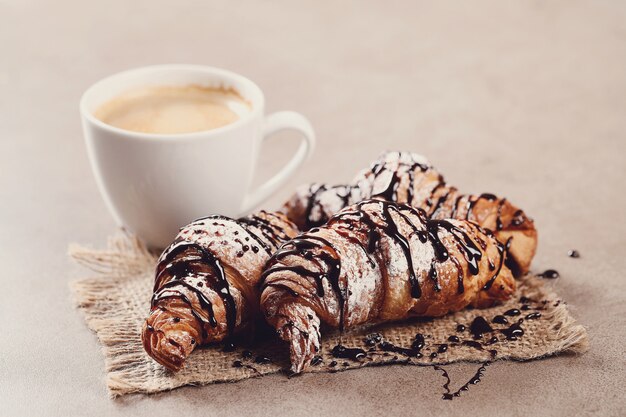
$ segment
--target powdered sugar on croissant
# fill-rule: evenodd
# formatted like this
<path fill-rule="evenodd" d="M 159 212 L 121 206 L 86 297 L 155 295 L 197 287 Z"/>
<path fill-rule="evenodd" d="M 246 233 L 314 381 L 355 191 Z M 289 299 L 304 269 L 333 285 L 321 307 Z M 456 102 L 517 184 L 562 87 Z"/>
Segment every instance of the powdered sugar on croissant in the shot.
<path fill-rule="evenodd" d="M 279 245 L 297 234 L 297 227 L 281 214 L 262 212 L 236 220 L 221 216 L 212 216 L 195 221 L 182 229 L 172 244 L 163 252 L 158 262 L 150 314 L 143 327 L 142 338 L 145 351 L 158 362 L 174 371 L 180 369 L 195 346 L 219 341 L 240 332 L 252 323 L 258 314 L 258 295 L 257 284 L 266 262 Z"/>
<path fill-rule="evenodd" d="M 261 309 L 268 321 L 290 345 L 292 370 L 298 373 L 307 367 L 320 346 L 319 322 L 341 329 L 367 323 L 401 320 L 411 316 L 439 316 L 471 306 L 486 307 L 511 296 L 516 286 L 510 270 L 505 266 L 506 248 L 489 232 L 470 222 L 462 220 L 429 220 L 424 212 L 405 205 L 374 199 L 365 201 L 346 208 L 330 219 L 326 225 L 311 230 L 284 244 L 271 258 L 262 279 Z"/>
<path fill-rule="evenodd" d="M 390 201 L 409 204 L 414 207 L 423 209 L 430 218 L 443 219 L 449 218 L 472 221 L 493 232 L 500 241 L 510 245 L 510 265 L 519 275 L 527 272 L 536 250 L 537 242 L 537 233 L 533 221 L 526 216 L 524 212 L 505 199 L 491 194 L 470 195 L 462 194 L 454 187 L 448 185 L 441 174 L 422 155 L 406 152 L 388 152 L 372 163 L 371 167 L 359 173 L 349 185 L 330 186 L 319 184 L 300 187 L 292 197 L 284 204 L 283 209 L 287 216 L 303 230 L 323 224 L 335 213 L 347 206 L 369 198 L 378 198 Z"/>

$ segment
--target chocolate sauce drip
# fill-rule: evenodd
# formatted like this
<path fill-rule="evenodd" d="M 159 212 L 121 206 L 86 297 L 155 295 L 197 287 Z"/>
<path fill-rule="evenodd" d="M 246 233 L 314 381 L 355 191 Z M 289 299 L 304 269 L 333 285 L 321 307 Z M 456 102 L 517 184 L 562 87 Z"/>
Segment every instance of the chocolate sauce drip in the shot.
<path fill-rule="evenodd" d="M 241 218 L 238 221 L 243 224 L 253 227 L 260 231 L 263 236 L 275 247 L 278 247 L 284 241 L 289 239 L 289 237 L 284 231 L 284 230 L 266 219 L 253 215 L 252 216 Z M 246 229 L 251 236 L 260 243 L 263 241 L 249 229 L 246 226 Z M 263 212 L 266 214 L 271 215 L 271 213 Z M 267 252 L 271 255 L 271 250 Z M 265 245 L 267 251 L 268 250 L 267 245 Z"/>
<path fill-rule="evenodd" d="M 483 376 L 487 366 L 492 362 L 488 361 L 482 364 L 481 366 L 470 380 L 462 386 L 456 392 L 452 393 L 449 387 L 451 381 L 447 372 L 445 369 L 439 366 L 434 366 L 433 368 L 438 371 L 441 371 L 446 381 L 443 385 L 445 391 L 441 399 L 447 400 L 451 400 L 456 397 L 460 396 L 461 392 L 468 390 L 470 385 L 474 385 L 478 384 Z"/>
<path fill-rule="evenodd" d="M 297 297 L 298 293 L 294 290 L 284 284 L 278 283 L 265 283 L 265 279 L 269 274 L 284 271 L 290 271 L 295 273 L 301 276 L 308 277 L 317 278 L 319 275 L 319 273 L 314 271 L 309 270 L 302 266 L 289 266 L 275 265 L 270 268 L 266 269 L 262 274 L 260 278 L 260 282 L 265 286 L 277 287 L 285 289 L 287 291 L 293 296 Z M 320 281 L 317 286 L 317 292 L 319 296 L 323 296 L 323 286 Z"/>
<path fill-rule="evenodd" d="M 483 287 L 483 290 L 488 291 L 492 286 L 496 279 L 499 275 L 501 271 L 504 264 L 505 257 L 505 253 L 509 245 L 512 238 L 508 238 L 506 245 L 502 245 L 499 241 L 495 240 L 498 252 L 500 258 L 499 265 L 497 269 L 492 276 Z M 491 268 L 491 263 L 490 266 Z"/>
<path fill-rule="evenodd" d="M 520 322 L 516 322 L 506 329 L 500 330 L 506 337 L 509 340 L 514 341 L 518 339 L 519 337 L 523 336 L 524 332 L 523 328 L 520 326 Z"/>
<path fill-rule="evenodd" d="M 475 339 L 483 338 L 481 336 L 485 333 L 493 332 L 493 329 L 485 319 L 484 317 L 478 315 L 472 322 L 470 326 L 470 331 Z"/>
<path fill-rule="evenodd" d="M 317 355 L 313 357 L 310 363 L 312 366 L 316 366 L 321 364 L 323 361 L 323 360 L 322 356 L 318 355 Z"/>
<path fill-rule="evenodd" d="M 541 317 L 541 313 L 539 312 L 534 312 L 526 315 L 526 319 L 528 320 L 537 319 Z"/>
<path fill-rule="evenodd" d="M 255 358 L 254 362 L 257 364 L 264 364 L 271 363 L 271 358 L 261 355 L 259 355 Z"/>
<path fill-rule="evenodd" d="M 512 309 L 505 311 L 503 314 L 507 316 L 516 316 L 521 314 L 520 310 L 518 309 Z"/>
<path fill-rule="evenodd" d="M 506 201 L 506 198 L 502 198 L 504 199 L 501 199 L 498 205 L 497 211 L 496 222 L 496 231 L 499 231 L 503 229 L 503 226 L 501 218 L 502 213 L 502 209 Z"/>
<path fill-rule="evenodd" d="M 460 201 L 466 196 L 463 195 L 459 195 L 455 200 L 449 218 L 456 218 L 456 216 L 458 209 Z"/>
<path fill-rule="evenodd" d="M 204 275 L 208 286 L 211 279 L 211 288 L 216 292 L 223 302 L 226 313 L 226 321 L 229 337 L 232 336 L 237 313 L 235 301 L 230 292 L 230 286 L 220 262 L 213 254 L 197 243 L 186 241 L 180 241 L 173 246 L 166 255 L 164 259 L 157 268 L 158 272 L 156 282 L 160 286 L 154 294 L 151 303 L 153 308 L 159 300 L 163 298 L 163 292 L 176 292 L 182 300 L 189 305 L 192 313 L 204 330 L 204 320 L 194 311 L 193 304 L 181 293 L 170 287 L 182 286 L 193 292 L 196 296 L 201 306 L 209 316 L 209 322 L 214 328 L 217 324 L 211 303 L 198 288 L 192 286 L 183 280 L 187 277 L 189 267 L 176 267 L 175 271 L 182 272 L 186 275 L 170 275 L 168 282 L 164 283 L 160 276 L 168 267 L 169 260 L 174 259 L 188 251 L 195 251 L 197 255 L 180 261 L 197 262 L 202 263 L 210 267 L 213 273 Z M 169 265 L 179 264 L 176 262 Z M 165 267 L 160 266 L 165 263 Z"/>
<path fill-rule="evenodd" d="M 306 221 L 305 228 L 308 229 L 319 226 L 325 223 L 326 220 L 322 208 L 318 199 L 318 194 L 327 190 L 326 185 L 319 185 L 317 189 L 314 191 L 309 187 L 307 206 L 305 210 L 305 217 Z M 316 222 L 311 218 L 311 214 L 313 210 L 316 205 L 320 206 L 320 218 Z"/>
<path fill-rule="evenodd" d="M 359 360 L 366 358 L 366 353 L 363 349 L 357 348 L 349 348 L 339 344 L 332 349 L 332 353 L 333 357 L 338 358 L 346 359 Z"/>
<path fill-rule="evenodd" d="M 466 330 L 466 326 L 462 324 L 458 324 L 456 328 L 456 331 L 459 332 L 464 332 Z"/>
<path fill-rule="evenodd" d="M 216 327 L 218 323 L 215 318 L 212 304 L 204 294 L 188 283 L 181 280 L 175 279 L 166 283 L 161 286 L 158 293 L 154 295 L 150 305 L 154 306 L 157 302 L 166 297 L 162 297 L 163 293 L 167 291 L 176 293 L 187 304 L 188 304 L 194 313 L 192 304 L 186 296 L 179 291 L 172 289 L 178 286 L 182 286 L 194 292 L 202 308 L 208 313 L 209 319 L 209 323 L 212 327 Z M 203 319 L 199 320 L 204 323 Z"/>
<path fill-rule="evenodd" d="M 382 198 L 387 201 L 397 201 L 397 190 L 400 183 L 400 179 L 398 176 L 396 171 L 393 171 L 387 188 L 383 191 L 377 194 L 372 194 L 372 199 L 377 197 Z"/>
<path fill-rule="evenodd" d="M 382 198 L 387 201 L 399 201 L 397 194 L 398 187 L 401 181 L 402 177 L 398 176 L 399 166 L 398 169 L 391 172 L 390 182 L 385 190 L 370 197 L 375 198 Z M 413 201 L 414 183 L 415 170 L 418 168 L 423 172 L 427 171 L 430 167 L 418 162 L 414 162 L 410 165 L 401 162 L 401 166 L 406 168 L 408 174 L 409 182 L 407 188 L 407 192 L 406 201 L 402 201 L 410 205 Z M 383 161 L 379 161 L 371 166 L 370 172 L 374 177 L 374 181 L 372 183 L 379 177 L 382 172 L 390 172 Z M 402 154 L 398 151 L 398 158 Z"/>
<path fill-rule="evenodd" d="M 376 267 L 377 263 L 375 258 L 373 254 L 373 250 L 368 250 L 359 239 L 352 234 L 347 230 L 340 228 L 334 230 L 341 236 L 362 249 L 362 251 L 367 255 L 369 265 L 373 269 Z"/>
<path fill-rule="evenodd" d="M 465 340 L 461 343 L 465 346 L 468 346 L 478 350 L 484 350 L 482 346 L 479 342 L 472 340 Z"/>
<path fill-rule="evenodd" d="M 412 204 L 414 193 L 414 179 L 415 173 L 414 169 L 410 169 L 406 172 L 408 172 L 409 182 L 407 188 L 407 192 L 406 203 L 408 204 Z"/>
<path fill-rule="evenodd" d="M 456 188 L 452 187 L 450 187 L 447 192 L 447 193 L 440 197 L 434 207 L 431 207 L 429 215 L 429 217 L 433 218 L 437 218 L 438 213 L 448 199 L 450 195 L 456 191 Z"/>
<path fill-rule="evenodd" d="M 427 230 L 430 242 L 431 240 L 435 254 L 435 259 L 439 262 L 445 262 L 449 257 L 449 252 L 439 237 L 438 232 L 440 228 L 445 230 L 456 240 L 457 247 L 464 256 L 467 262 L 469 272 L 473 275 L 479 274 L 479 262 L 482 257 L 482 252 L 465 231 L 446 220 L 429 220 L 427 223 Z M 429 273 L 432 278 L 436 279 L 436 271 L 433 264 Z"/>
<path fill-rule="evenodd" d="M 387 341 L 384 341 L 379 344 L 378 348 L 383 351 L 386 352 L 390 352 L 399 353 L 403 355 L 411 357 L 416 356 L 416 354 L 412 349 L 403 347 L 397 346 Z"/>
<path fill-rule="evenodd" d="M 364 342 L 367 346 L 374 346 L 378 343 L 382 341 L 382 335 L 379 333 L 373 333 L 369 334 L 365 337 Z"/>
<path fill-rule="evenodd" d="M 198 265 L 201 258 L 199 257 L 181 257 L 179 258 L 175 258 L 164 266 L 159 265 L 159 271 L 156 276 L 153 291 L 154 292 L 158 291 L 162 286 L 164 280 L 175 278 L 181 279 L 193 273 L 201 268 L 201 265 Z M 161 263 L 165 263 L 165 259 L 164 261 Z"/>
<path fill-rule="evenodd" d="M 222 349 L 223 352 L 231 352 L 235 350 L 236 349 L 236 345 L 231 341 L 226 341 Z"/>
<path fill-rule="evenodd" d="M 460 338 L 457 336 L 453 335 L 448 337 L 448 341 L 452 343 L 460 343 Z"/>
<path fill-rule="evenodd" d="M 258 236 L 252 231 L 246 225 L 255 223 L 248 218 L 241 218 L 237 220 L 232 219 L 228 217 L 219 215 L 214 215 L 195 220 L 193 223 L 206 221 L 209 220 L 214 220 L 213 224 L 216 225 L 218 224 L 216 220 L 233 223 L 237 224 L 244 229 L 249 236 L 253 239 L 266 251 L 268 255 L 271 255 L 272 249 Z M 236 230 L 234 234 L 239 234 Z M 271 242 L 273 240 L 267 239 Z M 258 252 L 258 246 L 257 249 Z"/>
<path fill-rule="evenodd" d="M 575 250 L 569 250 L 568 252 L 568 256 L 572 258 L 580 258 L 580 254 L 579 251 Z"/>
<path fill-rule="evenodd" d="M 492 322 L 499 324 L 508 324 L 508 319 L 503 315 L 495 315 L 497 316 L 493 317 Z"/>
<path fill-rule="evenodd" d="M 385 233 L 398 243 L 404 253 L 407 263 L 407 267 L 409 274 L 409 281 L 411 289 L 411 296 L 414 298 L 421 298 L 421 290 L 418 279 L 417 279 L 413 265 L 409 241 L 400 232 L 390 213 L 389 208 L 393 207 L 396 212 L 410 225 L 415 228 L 412 222 L 402 214 L 397 206 L 392 206 L 388 204 L 382 204 L 381 213 L 386 224 L 384 228 Z"/>
<path fill-rule="evenodd" d="M 526 218 L 523 211 L 521 210 L 517 210 L 513 215 L 510 225 L 516 227 L 521 225 L 525 223 L 526 219 Z"/>
<path fill-rule="evenodd" d="M 415 357 L 419 358 L 422 357 L 421 350 L 424 345 L 424 338 L 422 334 L 418 333 L 415 337 L 412 343 L 410 348 L 406 348 L 395 345 L 387 341 L 384 341 L 379 344 L 379 349 L 385 352 L 390 352 L 399 353 L 406 356 L 411 357 Z"/>
<path fill-rule="evenodd" d="M 424 336 L 420 333 L 417 333 L 414 338 L 413 342 L 412 343 L 412 347 L 413 349 L 417 349 L 418 353 L 423 348 L 425 344 L 425 340 Z"/>
<path fill-rule="evenodd" d="M 259 371 L 254 367 L 248 364 L 247 364 L 240 360 L 235 360 L 232 364 L 233 367 L 238 368 L 246 368 L 251 370 L 260 375 L 261 375 Z"/>
<path fill-rule="evenodd" d="M 380 213 L 384 224 L 379 224 L 371 218 L 369 214 L 362 209 L 363 204 L 372 204 L 371 200 L 357 204 L 355 210 L 340 213 L 332 217 L 327 226 L 337 222 L 343 222 L 353 229 L 357 227 L 361 228 L 366 227 L 368 238 L 367 251 L 371 253 L 375 250 L 380 239 L 383 233 L 399 245 L 403 252 L 407 263 L 407 270 L 409 274 L 409 281 L 411 288 L 411 294 L 413 298 L 419 298 L 421 295 L 421 289 L 413 266 L 410 245 L 408 240 L 400 231 L 391 214 L 391 209 L 412 228 L 413 233 L 417 234 L 422 242 L 426 239 L 424 232 L 418 229 L 402 210 L 407 210 L 416 215 L 421 220 L 424 218 L 423 213 L 404 205 L 400 206 L 386 201 L 377 201 L 381 209 Z"/>
<path fill-rule="evenodd" d="M 266 278 L 275 271 L 282 271 L 287 270 L 303 276 L 308 276 L 314 278 L 316 282 L 318 296 L 324 297 L 324 289 L 323 282 L 324 278 L 328 280 L 338 300 L 340 312 L 339 323 L 340 329 L 343 329 L 344 317 L 344 311 L 346 296 L 345 292 L 340 286 L 339 278 L 341 270 L 341 266 L 337 250 L 333 244 L 327 240 L 315 235 L 309 233 L 305 233 L 289 241 L 284 245 L 274 254 L 273 258 L 274 262 L 287 256 L 297 254 L 309 259 L 314 260 L 312 250 L 319 250 L 315 257 L 325 265 L 325 270 L 321 272 L 315 272 L 307 270 L 300 266 L 281 266 L 273 265 L 267 268 L 260 279 L 262 289 L 268 285 Z M 317 262 L 321 269 L 321 263 Z M 328 253 L 329 250 L 335 254 Z"/>
<path fill-rule="evenodd" d="M 464 292 L 464 275 L 463 270 L 457 258 L 453 256 L 453 257 L 450 258 L 452 262 L 455 266 L 457 270 L 457 293 L 459 294 L 463 294 Z"/>
<path fill-rule="evenodd" d="M 160 301 L 169 298 L 175 298 L 178 300 L 182 301 L 189 306 L 190 311 L 195 320 L 200 324 L 201 332 L 203 339 L 207 337 L 208 334 L 204 325 L 205 319 L 196 312 L 193 307 L 193 303 L 183 294 L 175 290 L 168 290 L 169 294 L 160 294 L 158 301 Z M 167 311 L 163 308 L 161 308 L 162 311 Z M 155 331 L 153 327 L 151 331 Z"/>
<path fill-rule="evenodd" d="M 428 214 L 430 210 L 430 209 L 433 205 L 433 197 L 435 196 L 436 192 L 442 185 L 443 184 L 439 183 L 435 185 L 435 186 L 431 191 L 430 193 L 424 202 L 427 208 L 425 209 Z M 415 206 L 419 206 L 419 202 L 418 204 L 415 204 Z"/>
<path fill-rule="evenodd" d="M 559 278 L 560 275 L 559 275 L 558 271 L 551 269 L 549 269 L 547 270 L 537 276 L 547 279 L 555 279 Z"/>
<path fill-rule="evenodd" d="M 270 283 L 265 285 L 268 287 L 279 288 L 285 290 L 290 295 L 295 298 L 300 296 L 300 294 L 287 285 L 283 283 Z"/>

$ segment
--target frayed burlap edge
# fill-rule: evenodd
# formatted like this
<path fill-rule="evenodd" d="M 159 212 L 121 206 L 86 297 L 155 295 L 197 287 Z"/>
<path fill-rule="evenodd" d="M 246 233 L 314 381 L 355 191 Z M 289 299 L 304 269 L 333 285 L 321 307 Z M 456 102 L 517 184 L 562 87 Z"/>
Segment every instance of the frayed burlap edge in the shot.
<path fill-rule="evenodd" d="M 543 279 L 527 275 L 520 283 L 516 298 L 500 306 L 482 310 L 466 310 L 433 320 L 416 320 L 403 323 L 385 324 L 356 329 L 341 334 L 334 332 L 324 336 L 320 364 L 312 368 L 311 372 L 333 372 L 373 365 L 400 363 L 419 365 L 445 364 L 460 361 L 485 361 L 493 359 L 491 349 L 497 349 L 496 359 L 529 360 L 561 353 L 584 353 L 588 348 L 587 330 L 575 321 L 565 305 Z M 288 368 L 286 345 L 272 339 L 264 341 L 252 347 L 243 347 L 231 352 L 223 352 L 218 346 L 199 349 L 191 355 L 184 369 L 176 373 L 172 373 L 154 362 L 144 353 L 139 336 L 142 323 L 148 311 L 156 255 L 148 251 L 138 239 L 126 233 L 109 239 L 108 250 L 97 250 L 70 244 L 69 255 L 80 264 L 96 272 L 97 276 L 75 281 L 70 284 L 76 306 L 83 311 L 88 327 L 97 334 L 105 358 L 106 384 L 112 397 L 133 393 L 155 393 L 187 385 L 203 385 L 221 382 L 231 382 L 281 371 Z M 450 335 L 468 338 L 467 334 L 456 330 L 458 324 L 468 325 L 477 315 L 492 317 L 523 305 L 518 301 L 523 296 L 533 301 L 526 302 L 530 310 L 520 312 L 519 318 L 530 312 L 540 312 L 540 319 L 524 321 L 524 335 L 517 340 L 508 340 L 501 333 L 502 326 L 494 326 L 498 343 L 480 350 L 447 341 Z M 410 346 L 416 333 L 424 334 L 426 341 L 421 357 L 417 358 L 369 347 L 364 342 L 365 335 L 374 332 L 381 334 L 384 340 L 403 347 Z M 340 342 L 344 345 L 372 349 L 364 360 L 335 359 L 331 353 L 332 347 Z M 272 362 L 264 363 L 257 358 L 270 357 Z M 232 367 L 237 360 L 244 366 Z M 448 348 L 444 353 L 440 347 L 445 344 Z M 256 352 L 251 356 L 244 350 Z M 519 317 L 508 317 L 515 321 Z"/>

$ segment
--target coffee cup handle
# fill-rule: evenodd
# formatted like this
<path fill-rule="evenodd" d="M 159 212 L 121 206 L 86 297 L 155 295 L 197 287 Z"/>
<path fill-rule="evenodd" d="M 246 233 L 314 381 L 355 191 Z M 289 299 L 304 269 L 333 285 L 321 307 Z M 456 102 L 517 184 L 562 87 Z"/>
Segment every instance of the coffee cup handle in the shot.
<path fill-rule="evenodd" d="M 265 200 L 287 181 L 290 177 L 312 153 L 315 147 L 315 136 L 314 131 L 309 121 L 302 115 L 296 112 L 290 111 L 280 111 L 269 115 L 265 119 L 265 126 L 263 132 L 262 140 L 264 141 L 273 134 L 283 130 L 291 130 L 300 133 L 300 138 L 301 142 L 299 148 L 289 162 L 277 173 L 258 188 L 246 196 L 243 203 L 241 211 L 245 213 L 249 212 Z"/>

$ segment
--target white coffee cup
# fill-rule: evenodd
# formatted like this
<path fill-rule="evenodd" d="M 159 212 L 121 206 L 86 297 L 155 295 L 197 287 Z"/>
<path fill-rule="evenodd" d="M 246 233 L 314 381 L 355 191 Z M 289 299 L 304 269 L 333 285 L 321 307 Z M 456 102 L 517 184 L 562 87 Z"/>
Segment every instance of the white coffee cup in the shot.
<path fill-rule="evenodd" d="M 171 242 L 180 227 L 199 217 L 215 214 L 237 217 L 247 214 L 277 190 L 312 153 L 315 143 L 315 135 L 310 123 L 303 115 L 289 111 L 282 111 L 266 116 L 264 112 L 264 95 L 257 85 L 243 76 L 224 70 L 205 66 L 183 65 L 159 65 L 130 70 L 113 75 L 94 84 L 81 96 L 80 107 L 87 150 L 97 183 L 105 202 L 118 224 L 135 233 L 151 247 L 162 248 Z M 199 85 L 212 88 L 232 88 L 251 105 L 251 111 L 235 122 L 212 130 L 178 134 L 157 134 L 128 131 L 106 124 L 95 117 L 94 112 L 104 103 L 136 87 Z M 300 146 L 290 161 L 276 174 L 256 190 L 250 188 L 261 143 L 270 135 L 281 130 L 293 130 L 299 133 Z"/>

